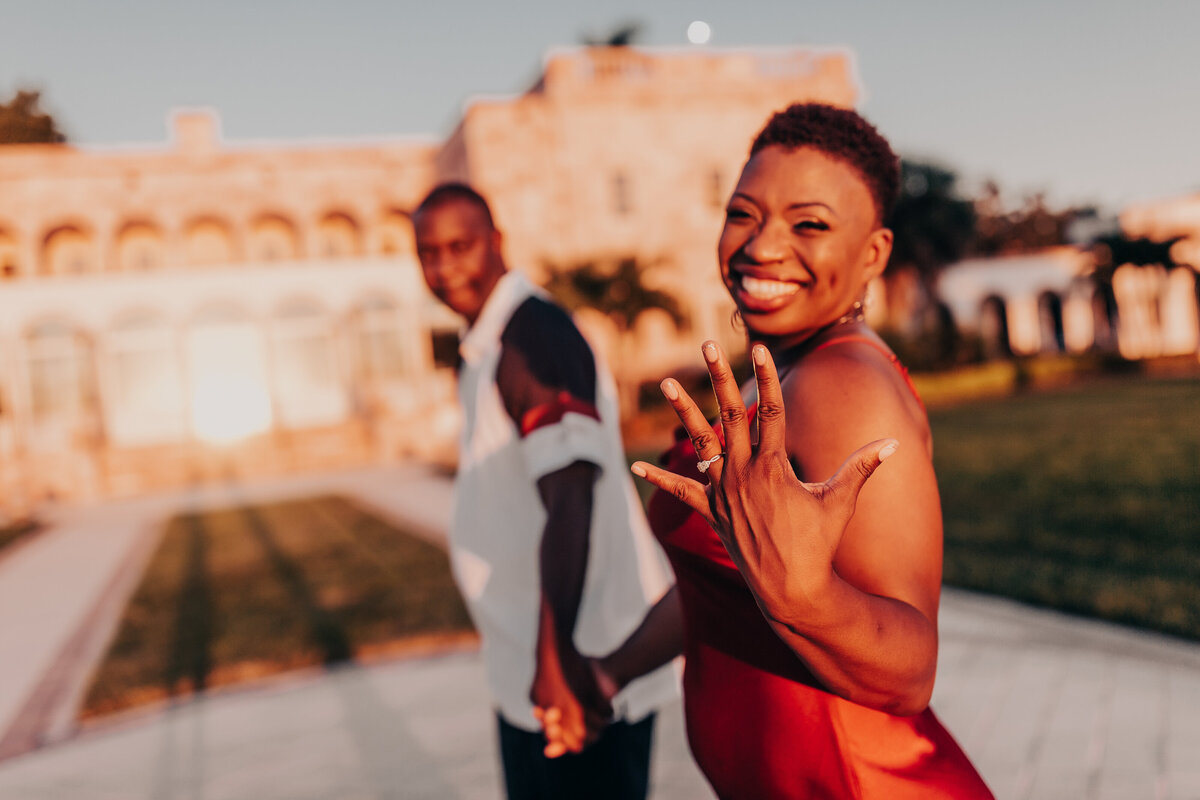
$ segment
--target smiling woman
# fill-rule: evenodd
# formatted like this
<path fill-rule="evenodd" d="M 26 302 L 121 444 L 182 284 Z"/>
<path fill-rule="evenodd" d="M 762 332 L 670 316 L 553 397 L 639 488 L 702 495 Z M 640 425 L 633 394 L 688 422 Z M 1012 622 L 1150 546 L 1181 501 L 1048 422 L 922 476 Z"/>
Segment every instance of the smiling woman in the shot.
<path fill-rule="evenodd" d="M 601 684 L 615 688 L 683 650 L 685 707 L 690 748 L 720 798 L 986 798 L 992 796 L 961 750 L 928 707 L 937 660 L 937 625 L 942 557 L 942 527 L 929 426 L 920 400 L 895 356 L 863 320 L 860 307 L 868 282 L 884 271 L 893 237 L 883 225 L 897 193 L 898 163 L 887 142 L 855 112 L 818 105 L 797 105 L 775 115 L 758 136 L 730 201 L 718 248 L 721 276 L 747 327 L 757 380 L 739 390 L 723 352 L 711 341 L 702 348 L 720 407 L 721 427 L 713 428 L 677 381 L 666 380 L 662 389 L 687 430 L 660 467 L 638 461 L 632 469 L 660 488 L 649 501 L 649 521 L 673 564 L 678 583 L 620 648 L 593 663 Z"/>
<path fill-rule="evenodd" d="M 723 280 L 748 326 L 778 350 L 802 343 L 863 300 L 868 282 L 883 271 L 891 248 L 892 232 L 879 226 L 867 187 L 845 164 L 810 146 L 791 150 L 773 144 L 759 151 L 747 165 L 728 207 L 726 223 L 718 245 Z"/>

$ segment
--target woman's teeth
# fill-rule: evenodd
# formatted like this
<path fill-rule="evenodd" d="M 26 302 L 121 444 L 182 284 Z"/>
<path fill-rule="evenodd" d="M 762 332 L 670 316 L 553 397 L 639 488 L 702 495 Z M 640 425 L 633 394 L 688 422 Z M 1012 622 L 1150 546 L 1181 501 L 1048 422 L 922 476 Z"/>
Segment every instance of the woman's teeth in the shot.
<path fill-rule="evenodd" d="M 800 287 L 797 283 L 757 278 L 743 274 L 741 278 L 741 289 L 752 298 L 764 300 L 787 296 L 798 292 Z"/>

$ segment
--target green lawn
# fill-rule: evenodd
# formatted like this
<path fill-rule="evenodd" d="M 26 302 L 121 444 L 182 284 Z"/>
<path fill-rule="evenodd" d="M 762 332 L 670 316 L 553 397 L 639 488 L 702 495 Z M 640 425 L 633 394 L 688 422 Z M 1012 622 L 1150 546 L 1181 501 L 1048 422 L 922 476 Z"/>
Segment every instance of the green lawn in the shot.
<path fill-rule="evenodd" d="M 1200 640 L 1200 378 L 1157 378 L 1134 375 L 1083 378 L 1076 386 L 1015 394 L 1014 366 L 994 364 L 960 373 L 919 377 L 930 411 L 946 529 L 944 578 L 947 583 L 1059 609 L 1104 618 Z M 668 441 L 674 419 L 655 409 L 654 425 L 642 425 L 642 442 L 651 428 L 661 428 L 660 442 L 639 446 L 629 459 L 653 460 Z M 1042 373 L 1061 369 L 1063 361 L 1027 366 L 1040 386 Z M 653 490 L 645 481 L 634 479 L 644 499 Z M 978 399 L 980 395 L 1008 395 L 1002 398 Z"/>
<path fill-rule="evenodd" d="M 319 498 L 185 515 L 172 519 L 124 615 L 118 633 L 87 694 L 82 715 L 88 717 L 155 700 L 308 665 L 331 664 L 418 640 L 469 636 L 471 626 L 449 571 L 448 560 L 442 548 L 396 529 L 338 497 Z"/>
<path fill-rule="evenodd" d="M 946 533 L 944 576 L 947 583 L 1198 639 L 1200 626 L 1200 379 L 1128 377 L 1098 381 L 1070 389 L 978 402 L 930 413 L 935 437 L 935 462 L 942 494 Z"/>

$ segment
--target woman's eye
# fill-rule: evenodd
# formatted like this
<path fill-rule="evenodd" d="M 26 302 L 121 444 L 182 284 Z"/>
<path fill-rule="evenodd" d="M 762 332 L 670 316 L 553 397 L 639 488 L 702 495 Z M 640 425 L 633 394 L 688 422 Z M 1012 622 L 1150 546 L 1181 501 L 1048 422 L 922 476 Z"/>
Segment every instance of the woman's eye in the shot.
<path fill-rule="evenodd" d="M 746 219 L 750 217 L 749 213 L 742 209 L 732 208 L 726 209 L 726 218 L 731 220 L 738 219 Z"/>
<path fill-rule="evenodd" d="M 797 231 L 828 230 L 828 225 L 821 221 L 817 220 L 802 220 L 793 224 L 793 229 Z"/>

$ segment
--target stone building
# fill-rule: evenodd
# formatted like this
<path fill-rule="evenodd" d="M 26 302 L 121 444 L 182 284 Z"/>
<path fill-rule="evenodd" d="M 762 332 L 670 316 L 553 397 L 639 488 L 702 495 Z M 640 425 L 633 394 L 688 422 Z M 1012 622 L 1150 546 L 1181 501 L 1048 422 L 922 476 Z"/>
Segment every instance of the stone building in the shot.
<path fill-rule="evenodd" d="M 1126 209 L 1120 216 L 1121 231 L 1128 239 L 1170 243 L 1171 266 L 1122 264 L 1115 269 L 1109 282 L 1094 279 L 1094 258 L 1089 248 L 1063 246 L 1032 254 L 962 261 L 944 269 L 935 290 L 961 333 L 979 336 L 986 355 L 997 356 L 1100 351 L 1131 359 L 1200 355 L 1200 288 L 1196 283 L 1200 264 L 1200 195 L 1162 200 Z"/>
<path fill-rule="evenodd" d="M 940 302 L 944 304 L 961 332 L 979 337 L 985 356 L 1031 355 L 1043 352 L 1084 352 L 1098 345 L 1107 350 L 1110 346 L 1113 328 L 1103 290 L 1092 279 L 1094 260 L 1089 252 L 1071 247 L 1060 247 L 1036 253 L 966 260 L 946 267 L 939 276 L 936 289 Z"/>
<path fill-rule="evenodd" d="M 618 336 L 604 317 L 584 318 L 585 328 L 622 382 L 636 383 L 695 360 L 695 343 L 710 335 L 737 344 L 714 261 L 724 202 L 753 134 L 771 111 L 803 99 L 853 106 L 859 93 L 851 59 L 844 52 L 815 50 L 658 50 L 588 48 L 551 53 L 537 85 L 515 97 L 475 99 L 447 141 L 409 138 L 373 143 L 240 145 L 223 141 L 214 112 L 176 111 L 168 144 L 118 150 L 82 150 L 60 144 L 0 147 L 0 513 L 22 514 L 49 498 L 90 500 L 254 472 L 279 472 L 437 453 L 454 440 L 453 355 L 458 322 L 426 294 L 412 251 L 410 212 L 425 192 L 441 179 L 468 179 L 492 199 L 511 262 L 538 280 L 578 265 L 636 260 L 645 282 L 679 297 L 686 322 L 643 313 L 630 334 Z"/>
<path fill-rule="evenodd" d="M 656 379 L 682 364 L 694 364 L 697 342 L 715 336 L 733 349 L 744 346 L 743 336 L 729 325 L 733 307 L 718 277 L 715 253 L 725 207 L 753 138 L 770 113 L 794 102 L 812 101 L 852 108 L 860 92 L 849 56 L 841 51 L 766 49 L 722 51 L 601 48 L 551 53 L 542 76 L 531 90 L 516 98 L 480 99 L 471 103 L 436 158 L 440 177 L 469 180 L 491 198 L 509 242 L 509 260 L 542 281 L 551 272 L 590 263 L 610 267 L 630 258 L 638 263 L 642 281 L 679 299 L 686 321 L 680 330 L 665 313 L 647 313 L 637 320 L 630 335 L 619 336 L 607 319 L 587 314 L 580 321 L 626 383 Z"/>

